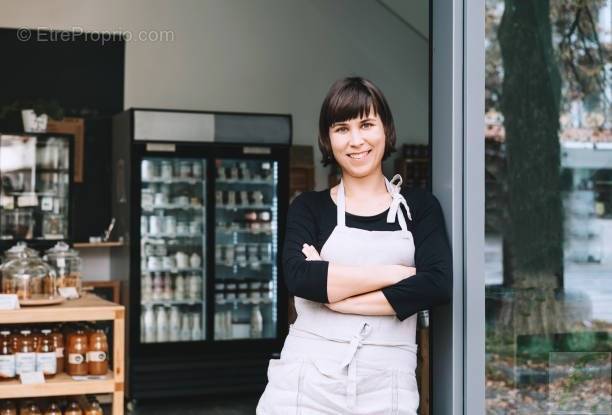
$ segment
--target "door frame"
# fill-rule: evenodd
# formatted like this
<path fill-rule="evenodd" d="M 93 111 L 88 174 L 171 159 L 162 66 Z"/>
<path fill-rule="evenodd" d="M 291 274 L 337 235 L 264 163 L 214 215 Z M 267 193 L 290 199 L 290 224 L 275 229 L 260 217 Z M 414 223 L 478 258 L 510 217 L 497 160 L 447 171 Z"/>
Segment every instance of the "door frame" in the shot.
<path fill-rule="evenodd" d="M 485 349 L 484 228 L 485 209 L 484 202 L 484 162 L 485 12 L 485 0 L 430 0 L 430 143 L 432 151 L 432 192 L 437 196 L 443 210 L 453 254 L 453 304 L 434 309 L 432 313 L 432 376 L 433 382 L 432 411 L 434 415 L 460 414 L 483 415 L 485 408 Z"/>

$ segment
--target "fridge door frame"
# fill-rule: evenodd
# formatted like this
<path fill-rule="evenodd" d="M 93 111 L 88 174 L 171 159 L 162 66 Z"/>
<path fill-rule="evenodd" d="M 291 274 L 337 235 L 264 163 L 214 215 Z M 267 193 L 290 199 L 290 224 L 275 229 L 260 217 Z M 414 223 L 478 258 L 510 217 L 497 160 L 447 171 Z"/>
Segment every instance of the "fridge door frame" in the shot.
<path fill-rule="evenodd" d="M 268 352 L 271 356 L 280 351 L 288 330 L 288 321 L 287 317 L 288 297 L 282 281 L 280 255 L 276 258 L 278 272 L 277 321 L 277 334 L 276 338 L 224 340 L 214 340 L 214 221 L 214 160 L 220 158 L 237 159 L 241 158 L 269 160 L 278 162 L 278 240 L 278 248 L 279 254 L 282 246 L 288 206 L 289 188 L 289 145 L 265 145 L 204 143 L 132 141 L 131 174 L 132 201 L 130 227 L 131 240 L 130 249 L 130 264 L 129 315 L 131 331 L 130 352 L 131 359 L 136 361 L 140 358 L 152 358 L 156 356 L 168 356 L 169 348 L 176 355 L 194 355 L 236 351 L 243 353 L 248 350 L 256 354 Z M 199 341 L 189 341 L 154 343 L 141 343 L 140 338 L 141 290 L 140 277 L 141 273 L 140 266 L 140 219 L 142 212 L 140 200 L 141 178 L 141 160 L 147 156 L 154 157 L 185 158 L 196 158 L 206 160 L 206 233 L 206 298 L 206 339 Z M 168 144 L 174 146 L 175 151 L 147 151 L 147 144 Z M 269 154 L 244 154 L 244 147 L 269 149 Z"/>

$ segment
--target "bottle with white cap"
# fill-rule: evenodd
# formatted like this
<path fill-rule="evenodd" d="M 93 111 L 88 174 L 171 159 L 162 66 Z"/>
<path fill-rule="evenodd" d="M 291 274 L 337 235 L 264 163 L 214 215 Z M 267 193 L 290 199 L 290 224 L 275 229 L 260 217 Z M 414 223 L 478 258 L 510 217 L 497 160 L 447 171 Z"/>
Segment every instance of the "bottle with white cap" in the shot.
<path fill-rule="evenodd" d="M 173 306 L 170 308 L 169 319 L 169 340 L 174 342 L 174 341 L 180 341 L 181 322 L 180 320 L 181 314 L 177 306 Z"/>
<path fill-rule="evenodd" d="M 144 337 L 146 343 L 151 343 L 156 341 L 156 324 L 154 311 L 152 306 L 146 306 L 144 314 Z"/>
<path fill-rule="evenodd" d="M 168 342 L 168 314 L 165 306 L 161 306 L 157 308 L 156 317 L 156 326 L 157 342 Z"/>
<path fill-rule="evenodd" d="M 255 304 L 252 308 L 251 314 L 250 325 L 250 338 L 261 338 L 263 331 L 263 319 L 259 305 Z"/>

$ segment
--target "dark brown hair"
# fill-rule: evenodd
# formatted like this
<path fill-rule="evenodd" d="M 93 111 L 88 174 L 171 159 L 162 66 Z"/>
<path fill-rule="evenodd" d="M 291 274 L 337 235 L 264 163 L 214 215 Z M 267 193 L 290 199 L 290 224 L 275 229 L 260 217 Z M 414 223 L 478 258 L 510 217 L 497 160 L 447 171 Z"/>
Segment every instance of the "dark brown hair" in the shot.
<path fill-rule="evenodd" d="M 383 156 L 383 161 L 395 150 L 396 132 L 391 112 L 383 93 L 369 80 L 359 77 L 348 77 L 334 82 L 330 88 L 322 104 L 320 113 L 318 143 L 322 156 L 322 165 L 335 164 L 336 162 L 333 155 L 329 133 L 329 128 L 335 123 L 347 121 L 354 118 L 367 116 L 372 108 L 374 114 L 379 116 L 383 124 L 385 135 L 385 150 Z"/>

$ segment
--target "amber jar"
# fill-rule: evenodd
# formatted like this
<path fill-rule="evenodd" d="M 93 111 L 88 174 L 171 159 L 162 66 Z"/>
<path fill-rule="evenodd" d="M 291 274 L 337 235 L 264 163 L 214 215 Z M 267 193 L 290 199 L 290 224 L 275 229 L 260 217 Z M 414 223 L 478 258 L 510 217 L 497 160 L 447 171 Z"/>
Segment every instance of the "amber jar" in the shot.
<path fill-rule="evenodd" d="M 94 399 L 89 405 L 88 408 L 84 411 L 84 415 L 103 415 L 103 411 L 98 401 Z"/>
<path fill-rule="evenodd" d="M 54 328 L 50 335 L 52 339 L 55 350 L 56 356 L 56 365 L 57 373 L 62 373 L 64 370 L 65 359 L 64 354 L 64 337 L 62 333 L 56 328 Z"/>
<path fill-rule="evenodd" d="M 31 334 L 30 336 L 32 339 L 32 343 L 35 350 L 37 350 L 39 345 L 40 340 L 42 337 L 42 335 L 38 329 L 35 328 L 31 330 Z"/>
<path fill-rule="evenodd" d="M 67 373 L 72 376 L 87 375 L 88 373 L 88 367 L 86 359 L 88 348 L 88 339 L 86 333 L 80 329 L 75 332 L 70 334 L 68 338 L 68 356 Z"/>
<path fill-rule="evenodd" d="M 24 330 L 21 337 L 20 341 L 20 345 L 19 349 L 15 352 L 16 370 L 16 374 L 19 375 L 22 373 L 32 372 L 36 370 L 36 355 L 35 350 L 33 347 L 33 342 L 29 331 Z"/>
<path fill-rule="evenodd" d="M 43 414 L 44 415 L 62 415 L 62 413 L 61 409 L 57 403 L 56 402 L 52 402 Z"/>
<path fill-rule="evenodd" d="M 77 402 L 73 401 L 72 401 L 65 410 L 64 415 L 83 415 L 83 413 L 80 407 Z"/>
<path fill-rule="evenodd" d="M 12 350 L 16 352 L 20 347 L 21 336 L 20 332 L 16 329 L 14 329 L 12 333 L 11 333 L 9 337 L 11 344 Z"/>
<path fill-rule="evenodd" d="M 106 375 L 108 371 L 108 344 L 106 335 L 103 330 L 97 329 L 89 334 L 89 346 L 87 355 L 88 369 L 88 373 L 91 375 Z"/>
<path fill-rule="evenodd" d="M 25 406 L 22 407 L 20 411 L 20 415 L 42 415 L 42 413 L 39 407 L 36 403 L 32 402 L 28 402 Z"/>
<path fill-rule="evenodd" d="M 0 334 L 0 381 L 14 378 L 16 376 L 15 369 L 15 354 L 11 344 L 10 335 L 10 331 L 2 331 Z M 3 413 L 0 410 L 0 415 Z"/>
<path fill-rule="evenodd" d="M 52 337 L 50 335 L 50 330 L 42 330 L 43 334 L 38 343 L 38 347 L 36 353 L 36 363 L 37 371 L 42 372 L 46 378 L 53 377 L 57 372 L 57 362 L 55 350 Z"/>
<path fill-rule="evenodd" d="M 17 408 L 14 402 L 9 400 L 1 400 L 0 403 L 0 415 L 17 415 Z"/>

